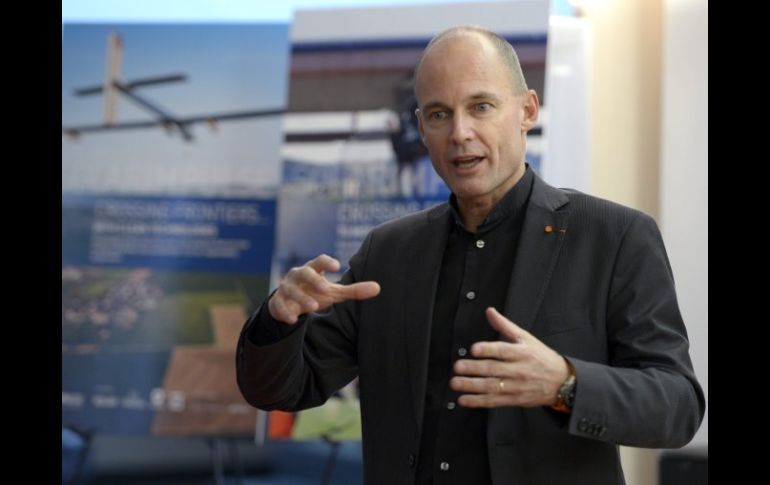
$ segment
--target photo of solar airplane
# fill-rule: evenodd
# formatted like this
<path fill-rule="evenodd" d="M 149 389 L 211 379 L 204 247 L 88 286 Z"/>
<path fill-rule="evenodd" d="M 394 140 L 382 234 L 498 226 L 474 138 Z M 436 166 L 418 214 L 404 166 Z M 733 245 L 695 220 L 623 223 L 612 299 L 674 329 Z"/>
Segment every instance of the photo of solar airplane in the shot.
<path fill-rule="evenodd" d="M 121 78 L 123 43 L 122 37 L 116 33 L 111 33 L 108 37 L 106 77 L 103 85 L 88 86 L 73 90 L 76 96 L 103 95 L 104 116 L 103 123 L 62 127 L 63 134 L 75 140 L 85 133 L 160 127 L 170 134 L 178 132 L 186 142 L 191 142 L 194 138 L 188 127 L 197 123 L 206 123 L 212 131 L 217 131 L 219 121 L 225 121 L 259 117 L 281 115 L 286 111 L 280 107 L 270 109 L 209 113 L 193 116 L 178 117 L 137 91 L 144 87 L 187 81 L 187 75 L 179 73 L 132 80 L 125 80 Z M 151 120 L 117 122 L 117 101 L 121 94 L 136 105 L 153 114 L 155 118 Z"/>

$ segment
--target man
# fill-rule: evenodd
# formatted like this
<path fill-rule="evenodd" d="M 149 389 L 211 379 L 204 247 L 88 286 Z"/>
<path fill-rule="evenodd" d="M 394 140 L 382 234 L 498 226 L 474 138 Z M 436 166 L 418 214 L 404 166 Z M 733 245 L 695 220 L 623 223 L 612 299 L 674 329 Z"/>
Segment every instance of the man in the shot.
<path fill-rule="evenodd" d="M 540 106 L 535 92 L 527 88 L 513 47 L 494 33 L 470 26 L 445 31 L 429 43 L 417 68 L 415 86 L 420 133 L 437 172 L 453 191 L 449 203 L 381 225 L 368 235 L 338 285 L 327 282 L 323 272 L 339 270 L 339 262 L 323 255 L 290 272 L 265 304 L 245 325 L 239 344 L 237 360 L 238 383 L 248 402 L 263 409 L 298 410 L 322 404 L 330 395 L 358 375 L 360 379 L 365 484 L 624 484 L 617 445 L 680 448 L 692 438 L 702 419 L 705 403 L 690 362 L 686 333 L 677 304 L 672 275 L 659 231 L 651 218 L 639 212 L 571 190 L 556 189 L 541 181 L 525 163 L 526 133 L 535 124 Z"/>

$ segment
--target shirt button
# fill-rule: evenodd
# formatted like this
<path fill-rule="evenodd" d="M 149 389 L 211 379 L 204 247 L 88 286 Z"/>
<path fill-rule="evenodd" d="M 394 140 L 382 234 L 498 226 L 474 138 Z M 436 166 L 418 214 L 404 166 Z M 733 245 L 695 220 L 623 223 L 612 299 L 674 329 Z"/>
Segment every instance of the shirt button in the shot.
<path fill-rule="evenodd" d="M 474 291 L 470 291 L 466 293 L 466 298 L 469 300 L 473 300 L 476 298 L 476 294 Z"/>
<path fill-rule="evenodd" d="M 482 249 L 480 248 L 484 248 L 485 244 L 485 241 L 483 240 L 477 240 L 476 243 L 477 248 Z"/>
<path fill-rule="evenodd" d="M 454 410 L 456 406 L 455 402 L 448 402 L 446 406 L 449 411 Z"/>
<path fill-rule="evenodd" d="M 463 357 L 467 355 L 467 351 L 465 348 L 461 347 L 460 347 L 457 352 L 460 357 Z"/>
<path fill-rule="evenodd" d="M 441 471 L 448 471 L 450 466 L 448 462 L 442 462 L 441 461 L 440 466 Z"/>

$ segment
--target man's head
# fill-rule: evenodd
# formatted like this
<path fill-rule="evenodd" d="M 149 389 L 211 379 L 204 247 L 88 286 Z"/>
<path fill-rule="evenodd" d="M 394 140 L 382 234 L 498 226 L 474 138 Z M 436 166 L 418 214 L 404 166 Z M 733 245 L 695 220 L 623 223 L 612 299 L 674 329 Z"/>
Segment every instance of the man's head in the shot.
<path fill-rule="evenodd" d="M 430 153 L 433 165 L 461 202 L 469 202 L 487 205 L 496 203 L 522 176 L 525 169 L 526 133 L 536 123 L 539 106 L 536 92 L 527 89 L 516 54 L 509 43 L 492 32 L 476 27 L 457 27 L 443 32 L 434 38 L 426 48 L 415 72 L 415 92 L 418 104 L 417 114 L 421 136 Z"/>
<path fill-rule="evenodd" d="M 497 51 L 501 60 L 509 71 L 513 88 L 517 94 L 523 94 L 527 92 L 528 88 L 519 61 L 518 57 L 512 45 L 501 36 L 494 32 L 477 26 L 468 25 L 449 28 L 433 37 L 425 49 L 415 69 L 415 80 L 427 53 L 434 45 L 446 39 L 456 36 L 472 33 L 478 34 L 488 40 Z"/>

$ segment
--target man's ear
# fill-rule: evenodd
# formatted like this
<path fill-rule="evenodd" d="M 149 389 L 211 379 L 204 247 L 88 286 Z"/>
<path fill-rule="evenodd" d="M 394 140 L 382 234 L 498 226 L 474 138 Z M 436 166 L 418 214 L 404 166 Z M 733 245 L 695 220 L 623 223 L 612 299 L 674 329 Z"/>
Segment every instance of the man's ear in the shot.
<path fill-rule="evenodd" d="M 421 139 L 424 145 L 424 130 L 422 121 L 421 110 L 417 107 L 414 112 L 418 122 L 418 129 Z"/>
<path fill-rule="evenodd" d="M 537 94 L 534 90 L 530 89 L 523 97 L 522 104 L 523 111 L 522 128 L 524 132 L 528 131 L 534 127 L 539 117 L 539 100 Z"/>

